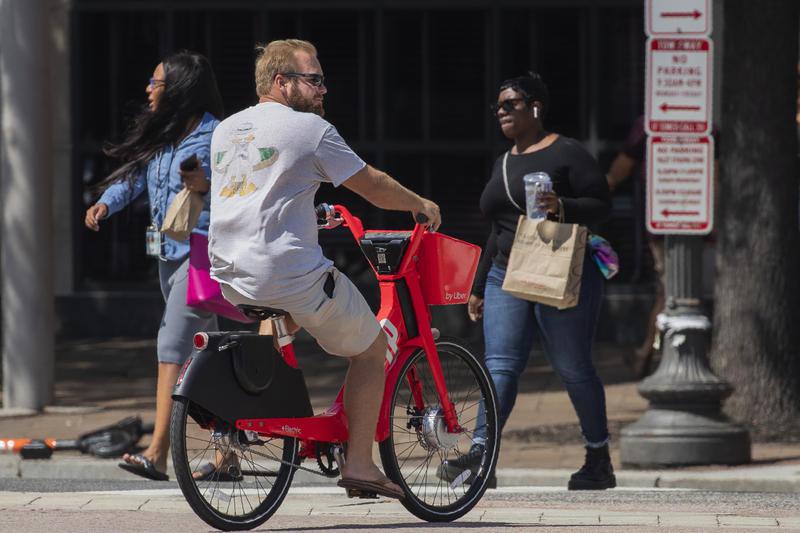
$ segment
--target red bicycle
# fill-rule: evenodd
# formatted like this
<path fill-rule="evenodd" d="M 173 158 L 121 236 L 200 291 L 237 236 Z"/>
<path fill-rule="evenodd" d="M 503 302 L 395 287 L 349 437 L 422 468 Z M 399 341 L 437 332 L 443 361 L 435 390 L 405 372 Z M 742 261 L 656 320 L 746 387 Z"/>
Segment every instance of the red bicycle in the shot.
<path fill-rule="evenodd" d="M 429 521 L 453 521 L 471 510 L 482 497 L 496 465 L 499 441 L 494 385 L 486 369 L 461 340 L 441 336 L 432 326 L 429 306 L 466 303 L 481 250 L 477 247 L 416 225 L 412 231 L 364 231 L 361 221 L 344 207 L 321 205 L 316 210 L 327 228 L 345 223 L 377 274 L 382 305 L 376 317 L 389 338 L 385 367 L 386 385 L 375 435 L 385 473 L 406 492 L 402 504 L 417 517 Z M 182 492 L 196 514 L 213 527 L 225 530 L 251 529 L 263 523 L 277 510 L 287 493 L 297 468 L 336 478 L 348 437 L 342 390 L 327 412 L 314 416 L 301 370 L 297 366 L 291 335 L 287 331 L 283 311 L 268 308 L 241 306 L 242 311 L 257 319 L 271 319 L 281 353 L 276 352 L 269 337 L 247 332 L 198 332 L 194 338 L 195 349 L 185 363 L 176 384 L 171 424 L 171 443 L 174 468 Z M 478 471 L 467 470 L 454 478 L 436 475 L 444 462 L 468 453 L 477 421 L 485 425 L 486 442 Z M 304 459 L 317 459 L 317 469 L 301 466 Z"/>

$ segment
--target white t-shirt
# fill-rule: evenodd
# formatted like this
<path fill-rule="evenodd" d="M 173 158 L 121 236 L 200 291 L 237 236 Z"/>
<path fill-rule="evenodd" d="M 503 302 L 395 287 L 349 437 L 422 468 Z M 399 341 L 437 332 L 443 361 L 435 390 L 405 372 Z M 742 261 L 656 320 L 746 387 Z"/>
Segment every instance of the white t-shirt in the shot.
<path fill-rule="evenodd" d="M 212 279 L 228 284 L 248 299 L 269 302 L 299 294 L 320 278 L 333 263 L 322 255 L 314 210 L 314 197 L 321 181 L 338 186 L 366 165 L 349 147 L 331 124 L 315 114 L 295 111 L 279 103 L 267 102 L 246 109 L 224 120 L 215 130 L 212 141 L 211 219 L 209 231 L 209 251 Z"/>

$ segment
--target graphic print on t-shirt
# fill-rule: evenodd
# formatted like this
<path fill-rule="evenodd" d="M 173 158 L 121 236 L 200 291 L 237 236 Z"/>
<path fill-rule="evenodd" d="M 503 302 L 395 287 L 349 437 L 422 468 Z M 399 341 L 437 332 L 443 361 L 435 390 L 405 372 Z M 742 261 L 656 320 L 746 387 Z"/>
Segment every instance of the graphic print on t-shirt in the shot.
<path fill-rule="evenodd" d="M 256 147 L 251 144 L 255 137 L 256 127 L 250 122 L 243 122 L 229 134 L 228 142 L 233 146 L 233 153 L 229 150 L 216 152 L 214 156 L 214 170 L 225 175 L 226 183 L 219 192 L 220 197 L 246 196 L 254 192 L 258 188 L 251 181 L 251 172 L 263 169 L 273 164 L 278 158 L 278 150 L 274 147 Z"/>

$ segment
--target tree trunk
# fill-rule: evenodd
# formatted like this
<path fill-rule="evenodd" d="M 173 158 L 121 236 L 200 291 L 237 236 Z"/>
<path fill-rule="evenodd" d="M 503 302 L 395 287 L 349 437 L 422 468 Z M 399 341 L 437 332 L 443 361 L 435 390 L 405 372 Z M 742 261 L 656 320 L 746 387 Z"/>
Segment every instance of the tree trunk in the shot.
<path fill-rule="evenodd" d="M 720 115 L 722 124 L 717 235 L 717 269 L 712 363 L 716 371 L 736 388 L 726 407 L 732 416 L 750 426 L 758 437 L 774 437 L 797 431 L 800 418 L 800 237 L 798 230 L 798 145 L 796 114 L 798 83 L 798 3 L 794 0 L 729 0 L 724 3 L 723 109 Z"/>

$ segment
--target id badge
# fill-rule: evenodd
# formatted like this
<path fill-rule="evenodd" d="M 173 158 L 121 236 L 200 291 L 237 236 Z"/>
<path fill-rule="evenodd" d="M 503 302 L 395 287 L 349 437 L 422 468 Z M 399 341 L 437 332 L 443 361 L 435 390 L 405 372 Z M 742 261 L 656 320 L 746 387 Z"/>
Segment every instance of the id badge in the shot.
<path fill-rule="evenodd" d="M 146 255 L 154 257 L 161 257 L 161 234 L 157 227 L 151 224 L 146 229 Z"/>

